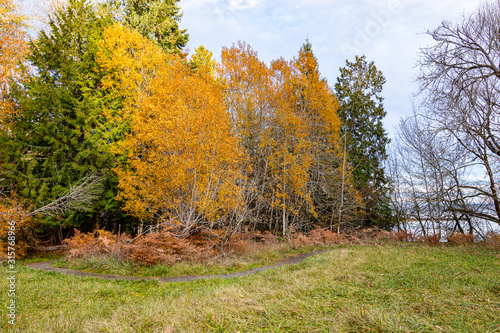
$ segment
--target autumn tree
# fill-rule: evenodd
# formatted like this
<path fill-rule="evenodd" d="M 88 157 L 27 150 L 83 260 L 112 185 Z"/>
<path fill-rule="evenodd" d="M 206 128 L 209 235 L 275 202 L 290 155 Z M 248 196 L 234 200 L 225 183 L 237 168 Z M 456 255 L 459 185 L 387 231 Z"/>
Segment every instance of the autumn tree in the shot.
<path fill-rule="evenodd" d="M 221 55 L 222 60 L 220 72 L 225 84 L 225 98 L 228 109 L 231 115 L 235 132 L 240 139 L 240 144 L 248 156 L 248 163 L 245 169 L 249 182 L 246 194 L 246 205 L 251 209 L 250 222 L 254 227 L 263 224 L 265 228 L 271 228 L 272 220 L 267 218 L 274 212 L 271 206 L 266 180 L 268 169 L 268 158 L 270 153 L 265 144 L 264 132 L 268 124 L 268 115 L 271 109 L 268 105 L 268 99 L 267 94 L 270 90 L 270 71 L 266 65 L 258 59 L 257 53 L 247 44 L 241 43 L 230 48 L 223 48 Z"/>
<path fill-rule="evenodd" d="M 261 227 L 281 230 L 284 234 L 293 229 L 307 228 L 311 223 L 321 221 L 317 209 L 320 204 L 322 213 L 329 211 L 326 221 L 331 222 L 332 201 L 339 198 L 326 193 L 327 183 L 334 184 L 339 164 L 340 140 L 340 122 L 337 114 L 338 102 L 325 81 L 319 74 L 316 60 L 311 51 L 305 48 L 301 49 L 298 58 L 291 61 L 275 60 L 268 66 L 258 59 L 257 54 L 252 48 L 242 42 L 235 46 L 223 49 L 221 74 L 226 84 L 226 99 L 233 118 L 237 134 L 241 140 L 242 146 L 249 156 L 249 164 L 247 175 L 252 184 L 248 204 L 253 210 L 253 222 Z"/>
<path fill-rule="evenodd" d="M 339 115 L 339 102 L 331 89 L 328 85 L 326 79 L 321 77 L 317 60 L 312 50 L 312 46 L 307 40 L 299 52 L 298 58 L 294 60 L 294 66 L 297 70 L 295 87 L 299 93 L 297 105 L 304 110 L 309 126 L 309 138 L 314 162 L 309 171 L 309 185 L 313 201 L 319 220 L 322 224 L 332 228 L 335 223 L 339 232 L 343 222 L 346 226 L 360 217 L 362 203 L 358 190 L 354 187 L 353 170 L 348 162 L 347 147 L 341 137 L 341 121 Z"/>
<path fill-rule="evenodd" d="M 9 94 L 9 87 L 11 82 L 19 80 L 22 72 L 20 68 L 21 61 L 26 53 L 27 48 L 26 33 L 27 26 L 25 17 L 20 14 L 17 3 L 13 0 L 0 0 L 0 130 L 3 130 L 7 124 L 11 119 L 12 113 L 16 111 L 13 102 Z"/>
<path fill-rule="evenodd" d="M 119 185 L 120 189 L 119 198 L 125 201 L 125 209 L 139 217 L 159 223 L 183 236 L 203 227 L 224 226 L 227 215 L 238 208 L 240 193 L 237 184 L 239 179 L 243 156 L 240 152 L 237 138 L 233 135 L 230 119 L 223 102 L 223 90 L 207 71 L 194 72 L 179 56 L 164 54 L 159 47 L 148 41 L 139 34 L 116 24 L 105 32 L 101 63 L 109 72 L 122 78 L 117 87 L 127 94 L 126 107 L 130 121 L 131 132 L 117 146 L 117 150 L 127 155 L 127 161 L 115 169 L 120 180 Z M 110 82 L 116 82 L 112 77 Z"/>
<path fill-rule="evenodd" d="M 216 62 L 213 58 L 213 53 L 207 49 L 202 45 L 196 48 L 190 58 L 189 62 L 193 70 L 198 70 L 202 67 L 204 67 L 204 70 L 209 71 L 212 75 L 216 75 Z"/>
<path fill-rule="evenodd" d="M 335 85 L 335 90 L 340 103 L 339 115 L 342 121 L 342 134 L 347 148 L 347 152 L 353 171 L 355 185 L 362 194 L 365 204 L 365 208 L 367 215 L 367 222 L 383 225 L 389 217 L 390 212 L 386 203 L 386 180 L 383 165 L 387 157 L 386 148 L 389 139 L 381 121 L 386 115 L 383 105 L 383 98 L 381 94 L 385 79 L 382 72 L 378 70 L 373 62 L 367 63 L 365 56 L 357 57 L 354 62 L 346 61 L 346 66 L 340 69 L 340 74 Z"/>
<path fill-rule="evenodd" d="M 309 135 L 311 128 L 305 109 L 299 103 L 302 96 L 298 95 L 295 68 L 291 64 L 280 59 L 272 62 L 271 66 L 274 76 L 274 89 L 269 101 L 274 108 L 269 120 L 270 125 L 265 132 L 265 142 L 270 152 L 269 161 L 268 185 L 272 191 L 272 206 L 280 211 L 280 219 L 283 235 L 287 232 L 290 224 L 298 228 L 303 224 L 304 212 L 315 215 L 310 189 L 307 185 L 309 180 L 309 170 L 313 162 L 312 146 Z"/>

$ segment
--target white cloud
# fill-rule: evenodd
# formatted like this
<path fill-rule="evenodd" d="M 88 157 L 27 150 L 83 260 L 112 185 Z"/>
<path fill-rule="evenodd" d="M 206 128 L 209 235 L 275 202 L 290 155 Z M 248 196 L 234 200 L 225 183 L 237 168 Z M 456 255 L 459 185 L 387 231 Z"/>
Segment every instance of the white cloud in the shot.
<path fill-rule="evenodd" d="M 232 10 L 242 10 L 251 8 L 255 7 L 260 4 L 261 0 L 230 0 L 229 3 L 229 8 Z"/>
<path fill-rule="evenodd" d="M 410 95 L 417 89 L 412 79 L 416 76 L 417 71 L 414 67 L 418 58 L 418 49 L 432 43 L 432 39 L 422 33 L 439 25 L 442 20 L 457 21 L 463 13 L 473 11 L 479 4 L 477 0 L 390 0 L 386 1 L 372 0 L 266 0 L 181 0 L 180 5 L 184 12 L 183 27 L 188 29 L 191 38 L 190 45 L 191 50 L 201 44 L 212 50 L 218 56 L 222 46 L 229 46 L 240 40 L 248 42 L 258 52 L 261 59 L 268 61 L 282 56 L 289 59 L 297 54 L 300 47 L 307 37 L 313 45 L 313 50 L 318 59 L 321 71 L 331 85 L 335 83 L 339 67 L 344 66 L 346 58 L 353 59 L 355 54 L 365 54 L 369 60 L 374 60 L 377 67 L 382 70 L 388 81 L 384 90 L 385 106 L 388 113 L 385 124 L 388 131 L 393 132 L 393 126 L 398 122 L 399 118 L 411 113 Z M 343 50 L 341 46 L 351 46 L 351 52 Z"/>

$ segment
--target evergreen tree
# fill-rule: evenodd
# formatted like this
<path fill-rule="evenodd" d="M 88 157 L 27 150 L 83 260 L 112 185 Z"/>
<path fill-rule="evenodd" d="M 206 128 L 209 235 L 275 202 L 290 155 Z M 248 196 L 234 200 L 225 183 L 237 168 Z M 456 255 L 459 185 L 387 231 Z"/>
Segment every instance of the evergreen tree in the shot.
<path fill-rule="evenodd" d="M 199 71 L 200 67 L 205 67 L 205 70 L 208 70 L 214 76 L 216 72 L 216 62 L 213 58 L 213 53 L 207 49 L 202 45 L 200 46 L 196 48 L 194 54 L 192 54 L 189 64 L 194 71 Z"/>
<path fill-rule="evenodd" d="M 78 227 L 84 221 L 91 220 L 95 227 L 100 212 L 116 209 L 118 204 L 114 199 L 116 192 L 116 177 L 109 170 L 113 165 L 114 156 L 103 148 L 104 141 L 99 138 L 105 126 L 105 118 L 98 106 L 102 104 L 103 93 L 99 89 L 102 76 L 96 64 L 96 56 L 103 29 L 112 22 L 111 16 L 103 13 L 87 0 L 70 0 L 67 5 L 56 11 L 50 20 L 47 31 L 42 31 L 36 40 L 29 44 L 30 54 L 28 58 L 30 74 L 26 82 L 13 88 L 12 93 L 19 106 L 15 121 L 9 133 L 3 138 L 6 145 L 3 156 L 5 169 L 4 176 L 11 179 L 15 190 L 23 197 L 28 199 L 36 206 L 42 206 L 61 196 L 74 184 L 90 173 L 106 173 L 104 188 L 106 189 L 95 209 L 89 213 L 75 213 L 65 220 Z"/>
<path fill-rule="evenodd" d="M 348 159 L 352 166 L 354 181 L 364 200 L 368 223 L 381 225 L 387 217 L 386 193 L 385 186 L 387 182 L 384 173 L 383 164 L 387 156 L 386 149 L 389 139 L 381 121 L 386 115 L 383 105 L 383 98 L 381 94 L 383 86 L 386 81 L 381 71 L 376 68 L 374 62 L 367 63 L 365 56 L 359 57 L 357 55 L 354 62 L 346 61 L 346 67 L 340 69 L 340 76 L 337 80 L 335 88 L 340 104 L 339 115 L 342 121 L 342 135 L 348 151 Z"/>
<path fill-rule="evenodd" d="M 179 29 L 179 23 L 182 17 L 177 3 L 181 0 L 117 0 L 121 1 L 124 11 L 123 21 L 130 27 L 138 31 L 145 37 L 156 42 L 166 53 L 179 53 L 188 42 L 189 36 L 186 29 L 182 30 Z"/>

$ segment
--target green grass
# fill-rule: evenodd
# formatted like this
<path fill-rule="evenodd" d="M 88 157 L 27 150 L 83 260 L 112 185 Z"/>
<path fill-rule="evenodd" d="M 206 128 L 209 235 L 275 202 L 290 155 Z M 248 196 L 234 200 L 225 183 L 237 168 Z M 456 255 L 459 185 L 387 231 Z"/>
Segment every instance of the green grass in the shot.
<path fill-rule="evenodd" d="M 245 270 L 260 266 L 271 264 L 275 261 L 270 259 L 252 260 L 239 259 L 229 260 L 211 261 L 207 263 L 187 262 L 180 262 L 171 266 L 163 264 L 151 266 L 141 265 L 134 265 L 134 262 L 119 260 L 114 258 L 98 257 L 91 257 L 87 258 L 82 258 L 69 261 L 62 259 L 50 264 L 55 267 L 60 267 L 102 274 L 148 277 L 167 277 L 189 275 L 199 275 L 222 274 Z"/>
<path fill-rule="evenodd" d="M 56 260 L 58 261 L 64 259 L 65 255 L 65 253 L 61 251 L 57 251 L 55 252 L 39 252 L 34 254 L 30 254 L 28 258 L 23 259 L 22 262 L 27 263 L 34 263 L 43 262 L 51 260 Z"/>
<path fill-rule="evenodd" d="M 247 277 L 225 280 L 216 279 L 172 284 L 163 284 L 156 281 L 111 281 L 62 275 L 58 273 L 38 271 L 18 265 L 17 332 L 500 332 L 500 251 L 479 247 L 461 247 L 413 245 L 357 246 L 341 248 L 309 258 L 297 265 L 285 266 Z M 0 324 L 0 332 L 10 332 L 5 315 Z M 8 303 L 7 293 L 2 291 L 0 298 L 3 305 Z M 7 280 L 2 278 L 2 290 L 6 290 Z"/>

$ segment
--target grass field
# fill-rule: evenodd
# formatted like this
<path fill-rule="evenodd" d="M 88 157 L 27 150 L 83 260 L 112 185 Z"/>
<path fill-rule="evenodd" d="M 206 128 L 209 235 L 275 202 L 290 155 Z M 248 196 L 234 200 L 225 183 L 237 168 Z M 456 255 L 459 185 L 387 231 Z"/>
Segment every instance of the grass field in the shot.
<path fill-rule="evenodd" d="M 1 282 L 3 291 L 0 296 L 3 312 L 0 328 L 2 332 L 274 332 L 500 332 L 500 251 L 474 246 L 460 247 L 408 244 L 410 245 L 360 246 L 342 247 L 307 259 L 300 264 L 282 267 L 246 277 L 226 280 L 208 280 L 171 284 L 165 284 L 154 281 L 111 281 L 62 275 L 58 273 L 37 271 L 19 264 L 17 278 L 17 327 L 14 331 L 8 323 L 5 310 L 8 302 L 6 277 Z M 2 266 L 2 276 L 6 276 L 6 268 Z"/>

